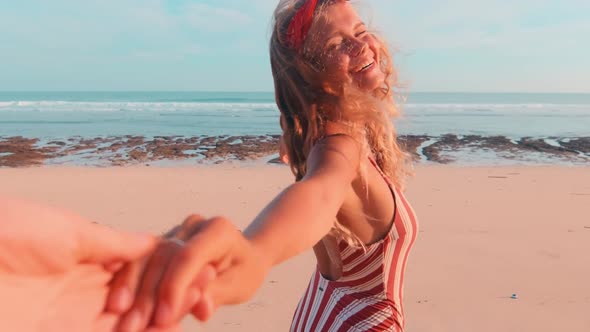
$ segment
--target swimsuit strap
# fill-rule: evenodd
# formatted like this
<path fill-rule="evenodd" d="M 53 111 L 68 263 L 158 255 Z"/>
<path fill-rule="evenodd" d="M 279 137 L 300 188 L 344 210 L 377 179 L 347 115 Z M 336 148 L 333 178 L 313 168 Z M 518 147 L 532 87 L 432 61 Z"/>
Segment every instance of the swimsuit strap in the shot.
<path fill-rule="evenodd" d="M 392 182 L 391 181 L 387 175 L 383 172 L 375 160 L 370 156 L 368 157 L 371 163 L 376 169 L 379 173 L 384 179 L 389 186 L 393 186 Z"/>

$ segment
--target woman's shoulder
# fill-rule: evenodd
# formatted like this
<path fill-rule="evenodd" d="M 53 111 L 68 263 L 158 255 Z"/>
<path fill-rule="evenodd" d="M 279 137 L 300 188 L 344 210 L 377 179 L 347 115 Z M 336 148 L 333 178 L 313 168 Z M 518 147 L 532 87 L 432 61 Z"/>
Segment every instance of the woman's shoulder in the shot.
<path fill-rule="evenodd" d="M 360 164 L 362 150 L 359 142 L 351 136 L 345 133 L 332 133 L 322 137 L 315 143 L 310 152 L 307 161 L 308 172 L 316 173 L 314 171 L 330 169 L 335 172 L 341 171 L 347 174 L 346 178 L 350 177 L 355 178 L 358 172 Z"/>

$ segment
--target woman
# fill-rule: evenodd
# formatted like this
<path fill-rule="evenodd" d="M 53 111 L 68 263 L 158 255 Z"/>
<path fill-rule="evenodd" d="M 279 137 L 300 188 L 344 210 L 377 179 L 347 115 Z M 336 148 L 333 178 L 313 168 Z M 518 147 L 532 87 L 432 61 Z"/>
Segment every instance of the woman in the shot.
<path fill-rule="evenodd" d="M 402 301 L 404 272 L 409 251 L 417 235 L 416 217 L 400 190 L 406 171 L 406 156 L 397 145 L 391 117 L 396 111 L 391 87 L 395 84 L 395 75 L 386 45 L 373 33 L 368 31 L 352 6 L 345 0 L 280 1 L 275 13 L 275 23 L 270 45 L 270 52 L 277 104 L 282 116 L 284 144 L 296 182 L 283 191 L 263 210 L 243 233 L 222 217 L 206 220 L 197 216 L 189 217 L 173 236 L 177 245 L 160 250 L 158 264 L 139 264 L 124 271 L 144 271 L 141 285 L 135 288 L 133 273 L 125 272 L 115 281 L 109 305 L 111 310 L 124 310 L 133 306 L 119 326 L 126 331 L 139 330 L 151 322 L 159 326 L 171 325 L 188 312 L 205 321 L 218 306 L 245 302 L 254 294 L 271 267 L 312 248 L 317 258 L 317 268 L 294 314 L 290 331 L 402 331 L 404 324 Z M 127 289 L 127 293 L 139 288 L 133 304 L 122 290 Z"/>

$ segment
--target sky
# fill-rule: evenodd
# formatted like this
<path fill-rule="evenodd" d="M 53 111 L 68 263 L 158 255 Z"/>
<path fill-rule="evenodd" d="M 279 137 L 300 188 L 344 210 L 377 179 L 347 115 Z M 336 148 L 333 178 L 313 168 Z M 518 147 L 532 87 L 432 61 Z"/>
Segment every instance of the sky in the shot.
<path fill-rule="evenodd" d="M 273 91 L 268 54 L 271 18 L 277 0 L 20 0 L 0 2 L 0 91 L 100 90 L 104 91 L 133 90 L 252 91 Z M 590 0 L 356 0 L 356 4 L 364 20 L 384 37 L 392 49 L 402 85 L 409 91 L 501 92 L 577 92 L 590 93 Z"/>

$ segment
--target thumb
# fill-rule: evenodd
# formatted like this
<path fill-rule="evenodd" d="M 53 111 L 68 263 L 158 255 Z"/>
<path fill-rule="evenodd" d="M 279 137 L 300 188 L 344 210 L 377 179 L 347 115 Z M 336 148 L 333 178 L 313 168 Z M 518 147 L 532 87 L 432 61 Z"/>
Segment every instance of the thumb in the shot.
<path fill-rule="evenodd" d="M 79 225 L 78 234 L 78 241 L 77 259 L 79 263 L 107 264 L 116 262 L 127 261 L 132 261 L 146 255 L 154 249 L 156 243 L 156 239 L 153 235 L 129 233 L 120 231 L 101 225 L 89 223 L 83 223 Z"/>

